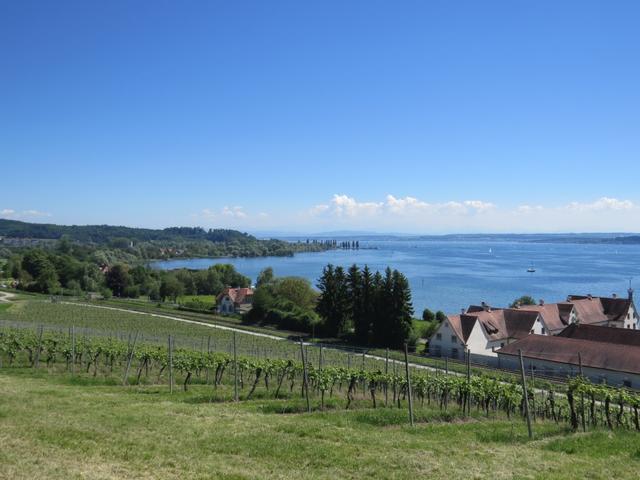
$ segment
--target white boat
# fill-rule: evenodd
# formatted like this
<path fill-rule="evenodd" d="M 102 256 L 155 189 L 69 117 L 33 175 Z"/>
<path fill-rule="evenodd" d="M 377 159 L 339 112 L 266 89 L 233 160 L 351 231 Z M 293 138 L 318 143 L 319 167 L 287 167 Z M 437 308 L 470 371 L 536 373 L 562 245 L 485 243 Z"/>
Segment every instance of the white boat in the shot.
<path fill-rule="evenodd" d="M 529 273 L 533 273 L 537 270 L 533 267 L 533 265 L 529 267 L 526 271 Z"/>

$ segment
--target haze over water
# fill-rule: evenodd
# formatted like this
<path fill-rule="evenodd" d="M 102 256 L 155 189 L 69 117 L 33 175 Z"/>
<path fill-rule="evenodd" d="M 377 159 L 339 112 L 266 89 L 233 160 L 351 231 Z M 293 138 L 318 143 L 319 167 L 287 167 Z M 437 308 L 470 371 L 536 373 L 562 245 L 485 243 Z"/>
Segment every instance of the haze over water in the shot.
<path fill-rule="evenodd" d="M 561 301 L 569 294 L 626 295 L 630 277 L 639 277 L 635 283 L 640 282 L 640 245 L 534 243 L 513 241 L 479 240 L 464 241 L 442 240 L 370 240 L 360 242 L 361 250 L 335 250 L 319 253 L 305 253 L 289 257 L 177 259 L 152 263 L 154 268 L 169 269 L 179 268 L 204 269 L 216 263 L 231 263 L 240 272 L 255 280 L 261 269 L 271 266 L 277 276 L 300 276 L 308 279 L 315 285 L 323 267 L 329 263 L 347 268 L 354 263 L 362 267 L 367 263 L 372 270 L 382 270 L 388 266 L 398 269 L 409 278 L 417 317 L 425 307 L 454 314 L 464 307 L 484 301 L 494 306 L 506 306 L 519 296 L 527 294 L 547 302 Z M 525 271 L 532 265 L 536 268 L 535 274 Z"/>

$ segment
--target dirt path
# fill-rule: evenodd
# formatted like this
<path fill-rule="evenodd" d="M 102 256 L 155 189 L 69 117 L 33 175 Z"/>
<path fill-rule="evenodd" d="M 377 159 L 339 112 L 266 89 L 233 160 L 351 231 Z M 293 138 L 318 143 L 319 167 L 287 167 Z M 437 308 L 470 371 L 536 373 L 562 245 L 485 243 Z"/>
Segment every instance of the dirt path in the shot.
<path fill-rule="evenodd" d="M 0 291 L 0 303 L 4 302 L 5 303 L 9 303 L 14 296 L 15 298 L 15 294 L 13 293 L 8 292 Z"/>
<path fill-rule="evenodd" d="M 90 308 L 95 308 L 132 313 L 166 319 L 223 330 L 235 332 L 242 334 L 255 336 L 280 341 L 292 341 L 282 337 L 225 326 L 221 325 L 197 321 L 173 316 L 140 311 L 123 308 L 103 306 L 72 302 L 62 302 L 60 303 Z M 409 363 L 409 367 L 431 371 L 435 371 L 435 368 L 415 363 Z M 384 362 L 386 357 L 368 354 L 364 354 L 365 358 L 372 359 Z M 390 364 L 404 365 L 404 362 L 397 360 L 389 359 Z M 346 350 L 324 346 L 324 348 L 343 352 L 349 352 Z M 450 374 L 459 375 L 455 372 L 450 372 Z M 311 345 L 313 344 L 305 342 L 305 345 Z"/>

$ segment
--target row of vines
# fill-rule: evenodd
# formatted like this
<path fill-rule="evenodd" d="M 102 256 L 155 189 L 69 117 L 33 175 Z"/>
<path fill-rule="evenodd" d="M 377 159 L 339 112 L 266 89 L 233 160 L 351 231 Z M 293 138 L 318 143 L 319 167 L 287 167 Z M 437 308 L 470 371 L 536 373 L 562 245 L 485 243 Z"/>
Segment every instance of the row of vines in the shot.
<path fill-rule="evenodd" d="M 385 366 L 384 371 L 306 364 L 299 360 L 262 358 L 239 356 L 234 362 L 234 355 L 224 352 L 204 351 L 135 342 L 135 337 L 126 341 L 116 338 L 92 337 L 85 336 L 78 338 L 64 333 L 5 328 L 0 331 L 0 366 L 46 368 L 50 371 L 66 371 L 78 375 L 113 377 L 120 374 L 124 384 L 179 384 L 186 392 L 193 383 L 208 385 L 215 390 L 222 385 L 237 385 L 242 400 L 249 400 L 260 390 L 263 396 L 275 398 L 292 398 L 310 393 L 321 410 L 325 408 L 327 398 L 344 401 L 344 408 L 377 408 L 381 406 L 403 408 L 411 391 L 413 403 L 420 406 L 428 405 L 446 411 L 453 408 L 469 413 L 472 409 L 487 416 L 524 416 L 525 409 L 522 385 L 474 375 L 468 377 L 428 371 L 413 372 L 410 377 L 411 389 L 405 375 L 396 372 L 395 363 Z M 565 391 L 529 388 L 528 402 L 534 418 L 568 423 L 575 429 L 599 426 L 640 430 L 639 415 L 640 395 L 625 390 L 592 384 L 582 377 L 570 381 Z"/>

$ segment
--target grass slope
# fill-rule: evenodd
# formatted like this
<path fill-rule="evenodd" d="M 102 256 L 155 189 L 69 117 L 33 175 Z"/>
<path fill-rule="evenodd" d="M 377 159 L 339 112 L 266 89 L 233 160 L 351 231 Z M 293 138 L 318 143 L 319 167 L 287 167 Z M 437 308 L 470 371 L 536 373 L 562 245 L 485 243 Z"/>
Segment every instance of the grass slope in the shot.
<path fill-rule="evenodd" d="M 125 388 L 86 379 L 72 379 L 67 376 L 51 376 L 26 369 L 2 369 L 0 373 L 0 445 L 0 478 L 97 479 L 122 478 L 220 478 L 224 479 L 265 478 L 472 478 L 545 478 L 636 478 L 640 463 L 640 451 L 635 432 L 597 432 L 566 436 L 562 428 L 552 424 L 536 425 L 540 440 L 526 442 L 526 431 L 521 421 L 475 419 L 468 422 L 447 423 L 435 421 L 419 424 L 414 430 L 406 425 L 406 411 L 390 409 L 318 412 L 310 414 L 288 414 L 272 413 L 291 400 L 258 399 L 239 404 L 206 402 L 203 390 L 197 388 L 169 395 L 164 388 L 150 386 Z M 429 411 L 421 411 L 421 418 L 429 418 Z"/>

